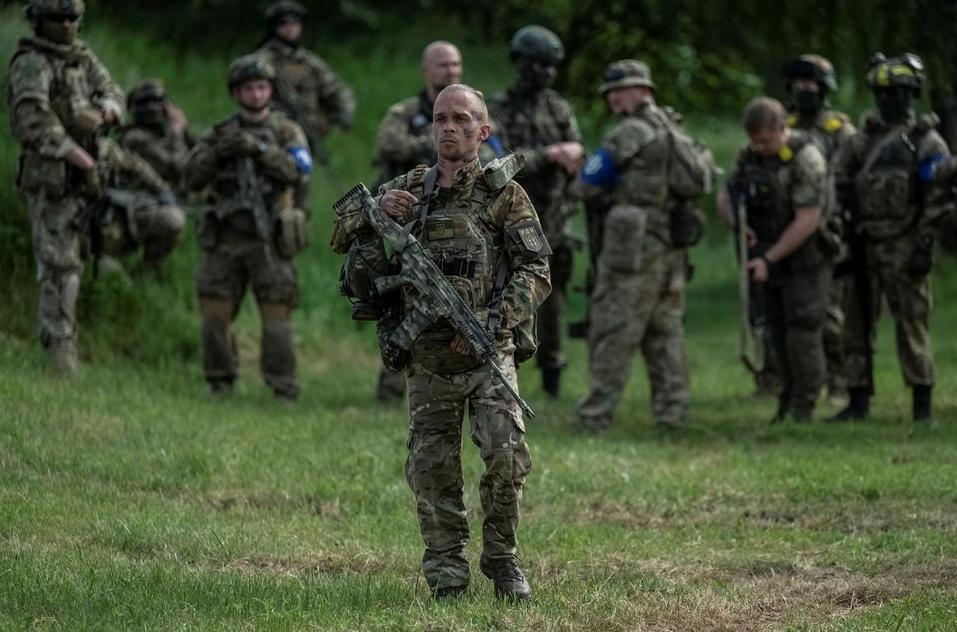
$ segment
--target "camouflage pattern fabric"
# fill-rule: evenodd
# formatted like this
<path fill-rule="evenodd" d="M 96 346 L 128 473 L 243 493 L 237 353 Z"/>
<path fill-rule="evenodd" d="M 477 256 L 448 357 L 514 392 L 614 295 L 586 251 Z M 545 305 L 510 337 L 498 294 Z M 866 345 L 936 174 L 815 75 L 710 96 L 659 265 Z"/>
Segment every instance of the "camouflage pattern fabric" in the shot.
<path fill-rule="evenodd" d="M 843 278 L 836 278 L 831 281 L 830 285 L 823 337 L 828 379 L 828 393 L 832 394 L 843 391 L 846 387 L 846 378 L 844 374 L 844 351 L 843 334 L 845 317 L 843 308 L 847 292 L 847 284 Z M 800 130 L 810 135 L 831 166 L 837 153 L 857 131 L 846 114 L 831 110 L 821 110 L 813 120 L 793 114 L 789 116 L 788 123 L 791 128 Z M 776 357 L 773 353 L 770 357 Z"/>
<path fill-rule="evenodd" d="M 162 128 L 132 125 L 124 129 L 120 137 L 121 146 L 143 158 L 177 193 L 185 193 L 184 175 L 186 163 L 190 150 L 196 141 L 186 132 L 179 134 L 175 133 L 167 126 Z"/>
<path fill-rule="evenodd" d="M 419 94 L 399 102 L 391 106 L 379 126 L 377 134 L 377 163 L 381 171 L 379 183 L 386 182 L 413 169 L 416 165 L 423 164 L 431 165 L 435 163 L 436 157 L 432 135 L 432 102 L 424 89 Z"/>
<path fill-rule="evenodd" d="M 463 413 L 468 409 L 473 439 L 479 447 L 487 467 L 480 486 L 483 511 L 483 555 L 490 559 L 514 557 L 522 484 L 531 466 L 520 409 L 505 390 L 475 358 L 456 353 L 449 347 L 456 333 L 447 324 L 436 323 L 422 334 L 412 347 L 412 362 L 408 374 L 410 412 L 409 453 L 406 470 L 409 483 L 416 496 L 420 528 L 426 547 L 422 568 L 431 589 L 467 585 L 470 571 L 462 553 L 469 537 L 464 505 L 460 452 Z M 480 319 L 488 318 L 490 294 L 499 261 L 504 258 L 511 273 L 504 293 L 501 325 L 496 334 L 500 362 L 512 384 L 517 386 L 511 329 L 533 315 L 550 290 L 547 260 L 523 242 L 521 235 L 543 235 L 533 206 L 521 186 L 512 180 L 494 190 L 477 159 L 456 172 L 451 189 L 436 188 L 425 227 L 417 227 L 418 235 L 440 268 Z M 336 251 L 346 250 L 365 222 L 352 217 L 338 216 L 332 243 Z M 380 186 L 380 194 L 391 189 L 404 189 L 422 200 L 424 184 L 421 172 L 414 170 Z M 416 297 L 402 292 L 403 306 Z M 415 208 L 406 221 L 419 219 Z"/>
<path fill-rule="evenodd" d="M 118 119 L 124 112 L 124 95 L 101 62 L 82 41 L 61 45 L 39 37 L 21 38 L 10 65 L 6 95 L 13 136 L 22 149 L 18 184 L 30 210 L 34 249 L 41 289 L 38 313 L 40 341 L 57 365 L 68 370 L 76 367 L 76 328 L 75 305 L 79 292 L 83 263 L 80 244 L 82 228 L 73 221 L 88 202 L 77 184 L 80 174 L 65 161 L 65 156 L 87 139 L 82 137 L 77 122 L 86 113 L 97 110 L 112 112 Z"/>
<path fill-rule="evenodd" d="M 544 152 L 547 146 L 562 142 L 581 142 L 582 138 L 576 118 L 570 105 L 555 90 L 547 89 L 534 95 L 527 95 L 512 89 L 495 96 L 489 102 L 490 113 L 497 125 L 505 147 L 526 157 L 526 165 L 517 180 L 526 190 L 539 215 L 541 223 L 553 252 L 550 262 L 552 293 L 539 310 L 537 317 L 539 348 L 536 356 L 539 366 L 544 369 L 561 369 L 566 362 L 562 348 L 562 316 L 565 309 L 566 289 L 571 276 L 574 245 L 567 236 L 567 222 L 577 209 L 566 192 L 573 179 L 558 165 L 548 162 Z"/>
<path fill-rule="evenodd" d="M 823 328 L 826 315 L 831 263 L 821 252 L 816 231 L 789 255 L 772 266 L 769 280 L 762 289 L 771 341 L 779 362 L 781 385 L 779 410 L 783 413 L 789 412 L 802 419 L 809 417 L 827 377 L 823 341 Z M 793 220 L 798 208 L 826 208 L 828 197 L 828 165 L 818 145 L 800 131 L 793 131 L 780 155 L 770 158 L 761 157 L 746 149 L 741 153 L 731 176 L 740 190 L 760 192 L 747 199 L 749 225 L 758 236 L 757 253 L 763 252 L 777 241 Z"/>
<path fill-rule="evenodd" d="M 862 129 L 853 136 L 835 166 L 835 178 L 839 186 L 853 183 L 861 206 L 858 228 L 866 240 L 866 257 L 871 309 L 863 313 L 855 281 L 848 280 L 847 315 L 845 330 L 848 387 L 873 390 L 872 358 L 881 302 L 885 298 L 895 322 L 898 356 L 905 382 L 909 385 L 934 385 L 935 375 L 929 328 L 932 305 L 930 279 L 925 275 L 910 275 L 907 264 L 917 248 L 919 239 L 932 234 L 951 208 L 946 185 L 940 181 L 923 184 L 913 177 L 920 163 L 933 156 L 947 157 L 950 153 L 941 136 L 934 129 L 921 128 L 921 122 L 911 120 L 904 125 L 887 126 L 875 112 L 864 115 Z M 903 141 L 908 138 L 915 152 Z"/>
<path fill-rule="evenodd" d="M 256 230 L 251 201 L 242 199 L 239 166 L 244 156 L 230 155 L 221 148 L 235 135 L 250 135 L 268 148 L 255 159 L 255 170 L 267 207 L 274 219 L 280 209 L 291 205 L 293 191 L 301 179 L 295 161 L 287 149 L 307 145 L 301 127 L 280 113 L 274 111 L 264 123 L 251 123 L 237 115 L 215 126 L 193 149 L 187 163 L 187 184 L 192 191 L 207 188 L 210 205 L 201 215 L 198 238 L 203 251 L 196 275 L 203 325 L 204 369 L 207 381 L 213 386 L 232 383 L 237 375 L 237 358 L 231 324 L 237 313 L 247 287 L 251 285 L 263 319 L 261 346 L 261 369 L 265 381 L 278 396 L 294 400 L 301 390 L 296 377 L 291 315 L 298 302 L 298 281 L 293 261 L 280 257 L 273 244 L 264 242 Z"/>
<path fill-rule="evenodd" d="M 591 323 L 588 335 L 590 378 L 589 392 L 578 406 L 579 421 L 586 429 L 604 430 L 612 424 L 615 410 L 624 390 L 635 353 L 640 350 L 646 362 L 652 389 L 652 412 L 658 423 L 676 426 L 686 422 L 690 394 L 689 373 L 684 349 L 683 324 L 686 250 L 671 246 L 668 211 L 668 190 L 665 169 L 670 149 L 664 129 L 667 113 L 647 100 L 608 132 L 601 146 L 612 156 L 620 177 L 620 184 L 611 191 L 612 206 L 603 220 L 601 247 L 597 262 L 596 283 L 589 309 Z M 586 195 L 601 195 L 600 191 L 586 190 Z"/>

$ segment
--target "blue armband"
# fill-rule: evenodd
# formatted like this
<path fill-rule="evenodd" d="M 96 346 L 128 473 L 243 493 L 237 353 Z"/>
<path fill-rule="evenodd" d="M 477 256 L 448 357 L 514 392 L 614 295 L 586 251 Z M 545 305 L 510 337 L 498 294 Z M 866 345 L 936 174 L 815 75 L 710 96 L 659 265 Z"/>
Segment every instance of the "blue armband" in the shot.
<path fill-rule="evenodd" d="M 934 154 L 921 161 L 918 168 L 918 178 L 922 183 L 929 184 L 933 182 L 936 171 L 940 164 L 946 160 L 945 156 L 941 154 Z"/>
<path fill-rule="evenodd" d="M 503 157 L 506 152 L 503 144 L 500 138 L 496 135 L 491 135 L 485 142 L 494 152 L 497 157 Z"/>
<path fill-rule="evenodd" d="M 611 153 L 606 148 L 601 148 L 587 160 L 581 172 L 581 180 L 584 184 L 602 187 L 616 187 L 620 181 L 620 176 Z"/>
<path fill-rule="evenodd" d="M 314 163 L 311 155 L 308 149 L 302 146 L 295 146 L 287 149 L 287 150 L 294 160 L 298 171 L 303 175 L 307 175 L 313 172 L 314 167 Z"/>

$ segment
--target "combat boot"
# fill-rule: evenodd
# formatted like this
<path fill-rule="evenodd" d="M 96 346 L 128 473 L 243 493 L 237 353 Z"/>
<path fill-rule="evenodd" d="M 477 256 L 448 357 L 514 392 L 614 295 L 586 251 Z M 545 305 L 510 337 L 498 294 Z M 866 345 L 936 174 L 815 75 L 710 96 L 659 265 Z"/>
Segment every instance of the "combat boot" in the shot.
<path fill-rule="evenodd" d="M 931 410 L 932 396 L 932 386 L 928 385 L 914 385 L 912 390 L 913 404 L 913 422 L 930 425 L 934 425 L 934 421 Z"/>
<path fill-rule="evenodd" d="M 840 422 L 866 420 L 869 416 L 869 407 L 870 393 L 868 389 L 864 388 L 848 388 L 849 402 L 848 406 L 834 416 L 827 418 L 827 422 Z"/>
<path fill-rule="evenodd" d="M 215 379 L 209 381 L 210 392 L 213 399 L 224 399 L 229 397 L 233 391 L 233 381 L 226 379 Z"/>
<path fill-rule="evenodd" d="M 493 582 L 496 597 L 507 600 L 516 601 L 525 601 L 531 599 L 532 593 L 530 586 L 524 574 L 513 558 L 491 559 L 482 556 L 480 563 L 481 572 Z"/>
<path fill-rule="evenodd" d="M 456 585 L 437 588 L 431 592 L 434 600 L 439 601 L 454 600 L 462 596 L 467 591 L 468 585 Z"/>
<path fill-rule="evenodd" d="M 78 369 L 78 362 L 75 342 L 74 338 L 59 338 L 51 341 L 47 349 L 47 353 L 55 368 L 63 375 L 68 375 L 76 373 Z"/>
<path fill-rule="evenodd" d="M 560 385 L 561 369 L 551 368 L 542 369 L 542 382 L 543 390 L 553 399 L 558 399 L 560 391 Z"/>

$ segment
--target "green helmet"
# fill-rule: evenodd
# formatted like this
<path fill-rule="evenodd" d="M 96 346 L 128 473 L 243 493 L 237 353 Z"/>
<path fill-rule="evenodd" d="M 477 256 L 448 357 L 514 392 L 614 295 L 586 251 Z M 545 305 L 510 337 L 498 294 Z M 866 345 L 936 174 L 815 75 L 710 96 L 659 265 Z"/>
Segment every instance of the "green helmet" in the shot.
<path fill-rule="evenodd" d="M 137 103 L 152 100 L 165 100 L 167 96 L 164 84 L 161 79 L 147 79 L 137 83 L 132 87 L 127 96 L 127 105 L 128 109 L 133 109 Z"/>
<path fill-rule="evenodd" d="M 242 84 L 248 81 L 260 79 L 265 79 L 273 82 L 277 76 L 274 67 L 266 59 L 261 56 L 253 54 L 249 54 L 238 58 L 231 63 L 228 70 L 228 87 L 230 91 Z"/>
<path fill-rule="evenodd" d="M 279 0 L 268 7 L 265 12 L 265 20 L 270 27 L 274 26 L 281 18 L 288 16 L 294 16 L 303 22 L 308 16 L 308 11 L 303 5 L 293 0 Z"/>
<path fill-rule="evenodd" d="M 911 88 L 918 96 L 923 85 L 924 79 L 924 66 L 920 57 L 909 52 L 894 58 L 888 58 L 881 53 L 877 53 L 871 58 L 866 77 L 869 88 L 876 89 L 897 86 Z"/>
<path fill-rule="evenodd" d="M 512 60 L 521 59 L 528 59 L 554 65 L 560 63 L 564 57 L 564 49 L 560 39 L 553 31 L 538 25 L 529 25 L 519 29 L 512 38 L 510 48 L 510 55 Z"/>
<path fill-rule="evenodd" d="M 804 54 L 793 59 L 784 65 L 782 69 L 782 74 L 787 83 L 797 79 L 808 79 L 813 80 L 820 84 L 825 92 L 834 92 L 838 90 L 837 78 L 833 65 L 829 60 L 822 56 L 814 54 Z"/>
<path fill-rule="evenodd" d="M 599 92 L 603 95 L 612 90 L 636 86 L 645 86 L 653 89 L 656 87 L 652 79 L 650 69 L 646 63 L 632 59 L 624 59 L 612 63 L 607 66 L 603 77 L 603 82 L 599 88 Z"/>
<path fill-rule="evenodd" d="M 81 19 L 85 12 L 85 4 L 84 0 L 30 0 L 26 10 L 27 17 L 31 22 L 35 22 L 45 15 L 74 15 Z"/>

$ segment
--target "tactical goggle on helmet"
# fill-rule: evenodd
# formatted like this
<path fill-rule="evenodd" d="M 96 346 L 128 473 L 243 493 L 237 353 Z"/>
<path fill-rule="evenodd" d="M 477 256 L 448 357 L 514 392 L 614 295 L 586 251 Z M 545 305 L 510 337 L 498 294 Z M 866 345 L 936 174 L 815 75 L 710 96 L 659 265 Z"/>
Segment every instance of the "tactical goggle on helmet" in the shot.
<path fill-rule="evenodd" d="M 228 72 L 228 88 L 230 92 L 237 87 L 248 81 L 263 79 L 274 82 L 276 75 L 274 67 L 266 60 L 262 57 L 257 55 L 246 55 L 237 59 L 231 63 Z"/>
<path fill-rule="evenodd" d="M 866 78 L 869 87 L 875 90 L 899 86 L 912 89 L 918 97 L 924 81 L 924 66 L 920 57 L 909 52 L 894 58 L 888 58 L 881 53 L 877 53 L 871 59 Z"/>
<path fill-rule="evenodd" d="M 77 21 L 81 20 L 85 12 L 85 4 L 84 0 L 31 0 L 26 8 L 26 15 L 29 21 L 35 22 L 41 18 L 45 18 L 53 20 L 61 20 L 69 19 L 73 21 Z"/>

